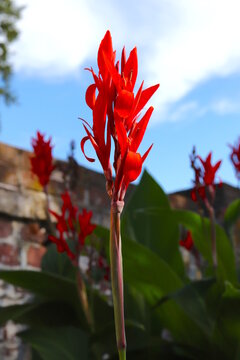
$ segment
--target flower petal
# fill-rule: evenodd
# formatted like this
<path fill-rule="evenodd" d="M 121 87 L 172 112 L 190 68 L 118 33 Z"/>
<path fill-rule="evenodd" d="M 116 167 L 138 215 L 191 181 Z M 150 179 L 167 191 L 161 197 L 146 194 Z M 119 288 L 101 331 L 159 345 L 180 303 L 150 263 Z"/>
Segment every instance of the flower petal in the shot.
<path fill-rule="evenodd" d="M 110 60 L 110 62 L 113 58 L 112 38 L 111 37 L 110 31 L 108 30 L 105 35 L 100 44 L 98 52 L 98 56 L 97 60 L 99 69 L 99 71 L 103 79 L 104 81 L 108 75 L 108 69 L 105 61 L 104 56 Z"/>
<path fill-rule="evenodd" d="M 93 84 L 89 86 L 86 91 L 85 98 L 87 105 L 92 109 L 93 109 L 96 101 L 96 84 Z"/>
<path fill-rule="evenodd" d="M 120 146 L 121 155 L 122 159 L 123 159 L 128 147 L 128 139 L 126 131 L 122 121 L 120 119 L 116 121 L 115 120 L 116 133 L 117 131 L 118 142 Z"/>
<path fill-rule="evenodd" d="M 136 152 L 142 140 L 152 113 L 154 109 L 153 107 L 150 107 L 145 114 L 141 120 L 137 123 L 136 123 L 133 131 L 131 135 L 131 139 L 132 139 L 130 147 L 130 150 Z"/>
<path fill-rule="evenodd" d="M 124 67 L 123 76 L 124 78 L 127 82 L 127 89 L 131 91 L 133 91 L 136 81 L 138 70 L 138 69 L 137 48 L 135 47 L 130 53 L 129 57 Z"/>
<path fill-rule="evenodd" d="M 131 92 L 126 90 L 122 90 L 118 96 L 117 95 L 115 106 L 115 110 L 120 117 L 123 118 L 127 118 L 129 115 L 131 111 L 133 105 L 134 99 L 134 94 Z"/>
<path fill-rule="evenodd" d="M 85 136 L 81 141 L 81 149 L 86 159 L 90 162 L 95 162 L 95 159 L 88 157 L 85 153 L 84 147 L 87 140 L 90 140 L 89 136 Z"/>
<path fill-rule="evenodd" d="M 140 154 L 130 151 L 127 154 L 126 159 L 124 165 L 124 180 L 127 184 L 137 179 L 141 172 L 142 168 L 142 159 Z"/>
<path fill-rule="evenodd" d="M 152 96 L 156 91 L 159 88 L 160 84 L 156 84 L 158 85 L 155 85 L 146 89 L 141 92 L 141 96 L 136 110 L 136 113 L 139 113 L 143 108 Z"/>
<path fill-rule="evenodd" d="M 142 164 L 146 159 L 153 146 L 153 143 L 144 154 L 142 157 Z"/>

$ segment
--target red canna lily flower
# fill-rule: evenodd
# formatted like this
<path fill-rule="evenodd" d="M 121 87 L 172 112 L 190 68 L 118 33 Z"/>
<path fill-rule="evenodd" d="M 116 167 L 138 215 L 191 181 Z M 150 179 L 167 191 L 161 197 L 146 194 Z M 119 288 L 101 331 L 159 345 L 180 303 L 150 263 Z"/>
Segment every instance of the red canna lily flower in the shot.
<path fill-rule="evenodd" d="M 124 199 L 124 196 L 129 183 L 137 179 L 141 172 L 143 163 L 152 147 L 152 144 L 142 157 L 137 151 L 142 140 L 152 113 L 153 107 L 149 108 L 143 117 L 139 120 L 141 111 L 158 88 L 159 84 L 143 90 L 143 82 L 135 95 L 134 90 L 138 72 L 137 48 L 132 49 L 127 59 L 125 48 L 122 49 L 121 64 L 121 70 L 118 62 L 115 63 L 116 53 L 113 49 L 111 34 L 107 31 L 99 47 L 97 60 L 99 71 L 97 76 L 92 69 L 87 69 L 92 73 L 93 77 L 94 83 L 89 86 L 86 92 L 86 103 L 91 108 L 93 116 L 93 124 L 92 128 L 84 119 L 84 127 L 87 134 L 81 141 L 81 148 L 87 160 L 94 161 L 94 159 L 87 157 L 84 150 L 85 142 L 90 140 L 102 165 L 107 182 L 107 187 L 109 195 L 115 201 Z M 112 168 L 110 161 L 111 143 L 111 136 L 115 145 L 113 166 L 116 174 L 115 183 L 113 187 Z"/>
<path fill-rule="evenodd" d="M 207 185 L 214 185 L 215 176 L 216 172 L 220 166 L 222 161 L 221 160 L 217 162 L 214 166 L 211 163 L 211 159 L 212 153 L 210 152 L 207 157 L 205 161 L 199 156 L 198 157 L 202 164 L 204 169 L 203 178 L 204 184 Z"/>
<path fill-rule="evenodd" d="M 84 208 L 81 215 L 80 213 L 78 216 L 78 219 L 80 227 L 79 237 L 79 241 L 81 245 L 84 245 L 85 240 L 88 235 L 89 235 L 95 230 L 96 226 L 95 224 L 91 224 L 92 212 L 92 211 L 87 212 L 86 208 L 85 210 Z"/>
<path fill-rule="evenodd" d="M 211 162 L 212 153 L 210 152 L 204 161 L 200 156 L 196 155 L 196 151 L 194 146 L 192 153 L 190 157 L 191 165 L 195 173 L 194 185 L 194 189 L 192 190 L 191 195 L 192 200 L 196 202 L 198 199 L 198 195 L 204 202 L 207 198 L 207 189 L 211 196 L 211 200 L 213 200 L 215 195 L 215 186 L 216 188 L 215 181 L 216 173 L 220 166 L 222 161 L 218 161 L 215 165 L 212 165 Z M 196 164 L 199 159 L 200 163 Z M 217 185 L 221 186 L 221 182 Z"/>
<path fill-rule="evenodd" d="M 185 238 L 184 239 L 179 241 L 180 246 L 185 248 L 186 250 L 191 251 L 192 247 L 193 249 L 194 244 L 192 236 L 191 231 L 188 230 Z"/>
<path fill-rule="evenodd" d="M 86 237 L 92 233 L 97 225 L 91 224 L 92 212 L 85 209 L 83 209 L 82 213 L 78 213 L 77 207 L 73 206 L 69 193 L 67 191 L 61 195 L 63 203 L 61 209 L 61 214 L 58 214 L 51 210 L 48 211 L 55 217 L 57 221 L 56 228 L 58 232 L 58 236 L 49 235 L 49 240 L 55 243 L 59 252 L 66 252 L 71 260 L 75 260 L 79 254 L 80 248 L 84 245 Z M 73 241 L 74 251 L 70 250 L 67 240 Z"/>
<path fill-rule="evenodd" d="M 240 139 L 239 137 L 238 142 L 235 146 L 229 145 L 232 151 L 230 155 L 230 158 L 235 169 L 237 179 L 240 180 Z"/>
<path fill-rule="evenodd" d="M 37 176 L 40 184 L 44 187 L 45 186 L 49 183 L 50 176 L 54 168 L 53 164 L 52 151 L 51 138 L 47 141 L 44 140 L 44 135 L 37 131 L 37 136 L 36 138 L 32 138 L 32 143 L 34 154 L 30 159 L 31 165 L 31 172 Z"/>

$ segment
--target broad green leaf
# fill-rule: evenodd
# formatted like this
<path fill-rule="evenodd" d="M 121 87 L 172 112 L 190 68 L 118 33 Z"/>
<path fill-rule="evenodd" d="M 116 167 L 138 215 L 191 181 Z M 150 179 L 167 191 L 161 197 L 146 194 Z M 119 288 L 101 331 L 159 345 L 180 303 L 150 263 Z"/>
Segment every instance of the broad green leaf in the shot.
<path fill-rule="evenodd" d="M 75 281 L 76 272 L 74 267 L 71 262 L 71 261 L 65 253 L 58 253 L 57 249 L 55 244 L 50 244 L 48 247 L 47 251 L 43 257 L 42 259 L 41 268 L 43 271 L 52 273 L 60 276 L 69 278 L 74 280 Z"/>
<path fill-rule="evenodd" d="M 225 224 L 227 228 L 230 228 L 236 221 L 240 215 L 240 199 L 236 199 L 229 205 L 225 212 L 224 219 Z"/>
<path fill-rule="evenodd" d="M 30 344 L 33 349 L 39 354 L 42 360 L 79 360 L 77 359 L 86 360 L 90 360 L 89 338 L 87 334 L 80 329 L 73 327 L 58 327 L 56 328 L 43 328 L 38 330 L 30 329 L 19 334 L 22 340 Z"/>
<path fill-rule="evenodd" d="M 179 227 L 177 222 L 171 211 L 167 196 L 165 194 L 161 188 L 149 174 L 145 171 L 138 186 L 136 188 L 125 208 L 122 218 L 122 233 L 127 235 L 134 240 L 149 248 L 165 261 L 166 261 L 173 270 L 177 272 L 179 276 L 184 277 L 184 267 L 181 255 L 179 249 Z M 158 213 L 149 212 L 149 210 L 155 208 L 159 209 Z"/>
<path fill-rule="evenodd" d="M 84 327 L 87 327 L 85 317 L 82 310 L 78 296 L 75 282 L 69 279 L 58 276 L 51 273 L 33 271 L 23 270 L 16 270 L 12 271 L 2 270 L 0 272 L 0 278 L 16 286 L 18 286 L 30 291 L 35 294 L 45 297 L 45 298 L 62 302 L 65 302 L 69 304 L 74 308 L 78 315 L 79 319 Z"/>
<path fill-rule="evenodd" d="M 208 262 L 211 266 L 212 264 L 211 239 L 210 236 L 210 223 L 208 219 L 204 218 L 197 214 L 189 211 L 181 210 L 175 210 L 174 215 L 177 221 L 182 224 L 188 229 L 192 232 L 194 243 L 202 255 Z M 223 228 L 216 224 L 216 237 L 217 255 L 218 267 L 217 269 L 219 277 L 224 280 L 228 280 L 234 283 L 238 282 L 237 281 L 237 276 L 235 263 L 235 259 L 232 247 L 230 241 L 227 236 Z"/>
<path fill-rule="evenodd" d="M 154 306 L 159 299 L 164 296 L 181 289 L 184 285 L 183 281 L 165 261 L 146 247 L 130 239 L 123 235 L 122 239 L 123 261 L 124 282 L 129 286 L 142 294 L 150 306 Z M 200 343 L 201 347 L 204 343 L 207 348 L 207 340 L 203 330 L 199 326 L 196 322 L 187 315 L 184 309 L 174 300 L 170 300 L 159 308 L 153 311 L 152 315 L 156 320 L 154 327 L 155 331 L 158 323 L 159 333 L 163 327 L 167 328 L 171 333 L 175 340 L 180 341 L 185 341 L 187 345 Z M 105 239 L 106 248 L 108 245 L 109 231 L 98 227 L 95 232 Z M 191 332 L 191 338 L 187 335 Z"/>
<path fill-rule="evenodd" d="M 79 322 L 77 315 L 73 308 L 69 304 L 60 302 L 52 301 L 40 300 L 34 299 L 34 301 L 30 303 L 21 305 L 14 305 L 0 308 L 0 324 L 3 325 L 9 320 L 15 321 L 15 322 L 36 327 L 51 326 L 66 326 L 70 325 L 77 326 L 81 326 L 81 322 Z"/>
<path fill-rule="evenodd" d="M 122 248 L 123 264 L 124 280 L 128 283 L 134 283 L 135 287 L 140 286 L 142 291 L 146 292 L 152 299 L 154 303 L 160 296 L 163 296 L 182 287 L 183 281 L 169 265 L 155 253 L 148 248 L 135 241 L 131 240 L 123 233 L 122 240 Z M 106 251 L 108 254 L 109 238 L 109 230 L 102 227 L 98 226 L 94 232 L 104 240 Z"/>
<path fill-rule="evenodd" d="M 215 279 L 203 279 L 205 280 L 195 281 L 185 286 L 179 290 L 173 293 L 169 294 L 164 297 L 157 303 L 155 307 L 160 306 L 165 302 L 170 299 L 174 299 L 181 307 L 185 312 L 188 315 L 209 335 L 210 335 L 213 329 L 213 319 L 210 319 L 210 315 L 208 311 L 206 306 L 205 299 L 206 295 L 213 284 L 215 284 Z"/>
<path fill-rule="evenodd" d="M 240 346 L 239 348 L 240 340 L 240 292 L 239 287 L 235 287 L 233 284 L 228 281 L 226 281 L 224 285 L 225 287 L 222 292 L 222 296 L 219 296 L 216 302 L 217 312 L 216 326 L 213 338 L 217 347 L 222 351 L 222 355 L 226 357 L 223 358 L 232 359 L 239 359 L 240 351 Z"/>

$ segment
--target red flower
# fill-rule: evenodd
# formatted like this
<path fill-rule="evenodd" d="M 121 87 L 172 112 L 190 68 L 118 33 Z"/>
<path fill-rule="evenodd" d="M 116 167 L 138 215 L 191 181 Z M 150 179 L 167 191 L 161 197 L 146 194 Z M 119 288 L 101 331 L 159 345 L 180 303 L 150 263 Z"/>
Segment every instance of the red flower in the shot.
<path fill-rule="evenodd" d="M 42 134 L 38 131 L 37 134 L 37 138 L 32 138 L 32 144 L 34 152 L 34 156 L 30 158 L 31 164 L 31 169 L 32 173 L 36 175 L 38 177 L 39 181 L 39 182 L 43 187 L 47 185 L 49 181 L 50 177 L 51 174 L 54 169 L 53 162 L 52 153 L 51 138 L 47 141 L 44 140 L 44 135 Z"/>
<path fill-rule="evenodd" d="M 235 169 L 237 179 L 240 180 L 240 139 L 239 137 L 238 142 L 235 146 L 229 145 L 232 150 L 231 155 L 230 153 L 230 158 L 232 162 Z"/>
<path fill-rule="evenodd" d="M 207 189 L 210 194 L 212 199 L 214 198 L 215 194 L 215 181 L 216 173 L 219 168 L 221 164 L 221 160 L 214 165 L 211 164 L 212 153 L 210 152 L 207 157 L 205 161 L 200 157 L 196 153 L 195 147 L 190 157 L 191 165 L 194 171 L 195 175 L 194 183 L 194 187 L 191 193 L 192 200 L 196 202 L 198 199 L 198 195 L 202 200 L 206 200 L 207 196 Z M 199 159 L 201 163 L 197 163 Z M 220 181 L 219 186 L 222 185 Z"/>
<path fill-rule="evenodd" d="M 66 252 L 70 259 L 72 260 L 76 259 L 79 250 L 84 244 L 86 237 L 92 233 L 95 229 L 96 225 L 90 223 L 92 215 L 92 211 L 88 212 L 83 208 L 83 212 L 78 214 L 78 210 L 77 207 L 73 206 L 69 193 L 67 191 L 61 195 L 63 202 L 60 215 L 49 209 L 49 211 L 57 220 L 56 228 L 58 232 L 58 236 L 49 235 L 49 240 L 55 243 L 59 252 Z M 67 240 L 73 241 L 74 248 L 74 252 L 70 250 Z"/>
<path fill-rule="evenodd" d="M 204 169 L 203 176 L 203 180 L 205 185 L 214 185 L 215 176 L 217 171 L 220 166 L 222 161 L 221 160 L 217 162 L 214 166 L 211 163 L 211 159 L 212 153 L 210 152 L 207 157 L 205 161 L 199 156 L 198 157 L 202 164 Z"/>
<path fill-rule="evenodd" d="M 189 252 L 193 247 L 194 245 L 192 236 L 191 231 L 187 231 L 186 237 L 182 240 L 179 241 L 180 246 L 181 246 L 188 250 Z"/>
<path fill-rule="evenodd" d="M 81 245 L 85 245 L 84 244 L 86 237 L 92 233 L 96 227 L 96 225 L 95 224 L 91 224 L 92 211 L 87 212 L 86 208 L 85 210 L 84 208 L 81 215 L 80 213 L 78 216 L 79 226 L 80 226 L 79 237 L 79 241 Z"/>
<path fill-rule="evenodd" d="M 115 63 L 116 54 L 113 50 L 111 35 L 109 31 L 107 31 L 99 47 L 98 54 L 98 65 L 99 71 L 97 76 L 92 69 L 88 69 L 93 75 L 94 84 L 90 85 L 86 92 L 86 103 L 92 109 L 93 119 L 93 124 L 92 128 L 84 119 L 84 125 L 87 135 L 81 140 L 81 148 L 86 158 L 90 161 L 95 160 L 86 156 L 84 150 L 85 141 L 90 140 L 102 165 L 107 182 L 108 191 L 114 200 L 123 200 L 127 188 L 129 183 L 137 179 L 141 172 L 143 164 L 152 146 L 142 156 L 137 152 L 144 135 L 147 126 L 154 108 L 150 107 L 142 118 L 138 120 L 141 111 L 153 94 L 158 89 L 159 85 L 156 85 L 143 90 L 143 82 L 135 95 L 134 91 L 138 70 L 137 48 L 134 48 L 127 59 L 125 49 L 123 48 L 121 59 L 121 70 L 118 62 Z M 115 170 L 116 176 L 114 187 L 113 188 L 112 167 L 110 163 L 111 141 L 111 136 L 115 145 L 113 166 Z"/>

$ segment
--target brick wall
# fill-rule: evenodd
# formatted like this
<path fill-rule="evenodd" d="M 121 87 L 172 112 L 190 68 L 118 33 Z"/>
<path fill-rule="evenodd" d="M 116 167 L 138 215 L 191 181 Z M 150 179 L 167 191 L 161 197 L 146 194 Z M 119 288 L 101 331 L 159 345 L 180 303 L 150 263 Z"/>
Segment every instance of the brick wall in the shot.
<path fill-rule="evenodd" d="M 29 158 L 31 153 L 0 143 L 0 269 L 31 269 L 39 271 L 42 257 L 46 251 L 47 234 L 46 227 L 46 197 L 38 183 L 37 179 L 31 176 Z M 60 212 L 61 201 L 60 196 L 71 180 L 67 178 L 72 169 L 74 173 L 74 179 L 71 192 L 74 202 L 80 209 L 85 207 L 94 212 L 93 221 L 104 226 L 109 226 L 109 201 L 105 189 L 105 180 L 103 175 L 86 169 L 79 166 L 74 162 L 69 170 L 69 163 L 55 160 L 56 168 L 53 172 L 49 186 L 49 207 L 56 212 Z M 28 349 L 20 345 L 19 339 L 15 335 L 20 326 L 8 321 L 4 329 L 0 329 L 0 359 L 9 360 L 29 359 Z M 15 304 L 21 304 L 28 300 L 30 295 L 21 289 L 0 281 L 0 307 Z"/>

